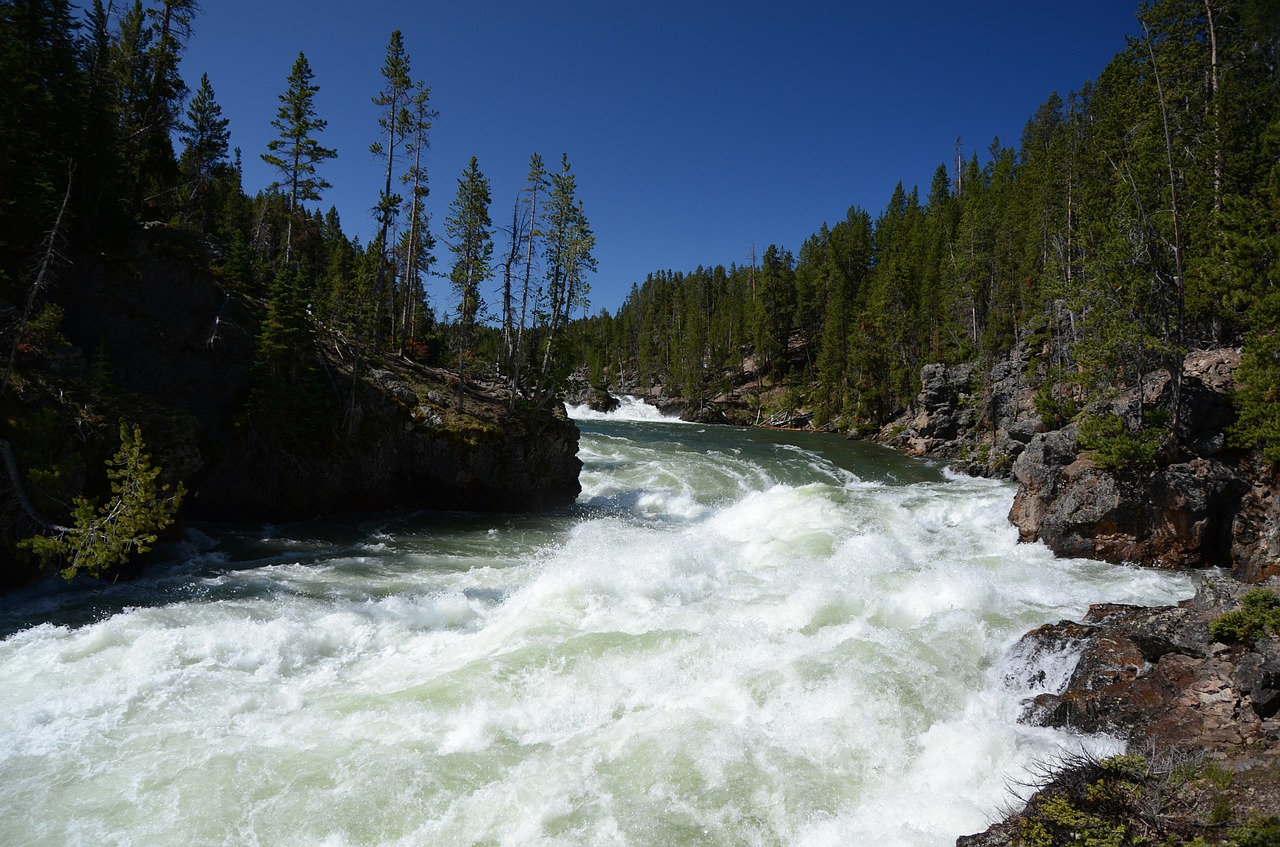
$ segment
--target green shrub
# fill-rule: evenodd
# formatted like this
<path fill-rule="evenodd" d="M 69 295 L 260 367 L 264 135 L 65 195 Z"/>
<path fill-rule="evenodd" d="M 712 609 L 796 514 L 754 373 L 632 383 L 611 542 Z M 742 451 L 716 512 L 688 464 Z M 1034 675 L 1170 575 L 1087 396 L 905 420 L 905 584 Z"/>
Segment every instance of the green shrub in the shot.
<path fill-rule="evenodd" d="M 1069 396 L 1064 397 L 1054 390 L 1054 383 L 1050 380 L 1046 379 L 1037 391 L 1033 399 L 1035 409 L 1045 426 L 1051 429 L 1060 428 L 1077 415 L 1079 410 L 1073 398 Z"/>
<path fill-rule="evenodd" d="M 109 569 L 149 550 L 161 531 L 173 523 L 186 490 L 180 482 L 174 491 L 167 485 L 157 485 L 156 480 L 162 470 L 153 464 L 138 427 L 120 422 L 121 447 L 106 465 L 112 496 L 100 507 L 83 497 L 75 497 L 72 513 L 73 527 L 59 528 L 54 535 L 35 536 L 18 543 L 20 547 L 34 553 L 46 566 L 57 562 L 63 564 L 61 574 L 68 580 L 83 572 L 95 577 L 103 576 Z"/>
<path fill-rule="evenodd" d="M 1079 808 L 1066 797 L 1052 796 L 1037 801 L 1027 815 L 1021 820 L 1019 830 L 1019 843 L 1028 847 L 1052 847 L 1065 843 L 1077 844 L 1081 847 L 1122 847 L 1126 842 L 1126 827 L 1121 823 L 1110 822 L 1097 815 L 1086 812 Z"/>
<path fill-rule="evenodd" d="M 1094 464 L 1103 469 L 1113 471 L 1152 466 L 1168 436 L 1161 420 L 1167 423 L 1167 413 L 1161 414 L 1162 410 L 1151 410 L 1144 414 L 1144 428 L 1138 432 L 1131 432 L 1120 417 L 1113 415 L 1089 415 L 1080 421 L 1078 441 L 1083 449 L 1092 451 Z"/>
<path fill-rule="evenodd" d="M 27 327 L 28 339 L 31 344 L 38 349 L 45 350 L 55 346 L 64 345 L 68 343 L 62 333 L 62 325 L 65 315 L 63 308 L 54 302 L 44 303 L 39 313 L 30 322 Z"/>
<path fill-rule="evenodd" d="M 1278 847 L 1280 843 L 1280 818 L 1272 817 L 1266 817 L 1253 820 L 1241 827 L 1230 829 L 1229 834 L 1232 843 L 1237 847 Z"/>
<path fill-rule="evenodd" d="M 1280 598 L 1267 589 L 1253 589 L 1242 597 L 1242 607 L 1224 614 L 1209 623 L 1209 632 L 1212 640 L 1224 643 L 1252 644 L 1267 631 L 1280 632 Z"/>

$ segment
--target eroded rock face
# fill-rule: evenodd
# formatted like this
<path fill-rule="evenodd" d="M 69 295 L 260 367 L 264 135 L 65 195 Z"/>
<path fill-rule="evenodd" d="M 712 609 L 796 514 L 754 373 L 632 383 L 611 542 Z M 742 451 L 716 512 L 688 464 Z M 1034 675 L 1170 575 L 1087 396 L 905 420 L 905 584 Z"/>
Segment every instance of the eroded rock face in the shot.
<path fill-rule="evenodd" d="M 220 287 L 209 270 L 204 248 L 179 231 L 156 226 L 134 235 L 128 256 L 81 262 L 64 283 L 67 337 L 84 350 L 101 351 L 117 387 L 142 396 L 170 412 L 145 432 L 156 460 L 187 483 L 186 513 L 197 518 L 272 520 L 397 507 L 512 511 L 548 509 L 572 503 L 579 492 L 578 431 L 561 410 L 508 414 L 505 402 L 476 391 L 467 401 L 474 414 L 454 415 L 455 383 L 450 375 L 387 356 L 354 377 L 343 356 L 326 347 L 325 372 L 334 390 L 325 395 L 327 421 L 316 444 L 290 444 L 269 431 L 256 431 L 244 412 L 251 388 L 257 315 L 251 303 Z"/>
<path fill-rule="evenodd" d="M 1112 472 L 1099 468 L 1078 448 L 1076 427 L 1036 434 L 1013 464 L 1012 477 L 1020 484 L 1010 515 L 1024 541 L 1041 540 L 1058 554 L 1166 568 L 1229 567 L 1243 581 L 1258 581 L 1280 572 L 1280 476 L 1257 455 L 1227 449 L 1225 430 L 1234 419 L 1229 393 L 1240 352 L 1230 349 L 1191 353 L 1183 367 L 1182 413 L 1178 421 L 1180 460 L 1154 468 Z M 1147 408 L 1169 406 L 1174 390 L 1169 374 L 1160 371 L 1143 379 L 1143 403 Z M 1108 411 L 1136 420 L 1138 405 L 1135 393 L 1116 398 Z"/>
<path fill-rule="evenodd" d="M 1260 456 L 1253 454 L 1242 466 L 1242 477 L 1247 485 L 1232 520 L 1231 531 L 1231 555 L 1233 572 L 1236 577 L 1247 582 L 1258 582 L 1280 574 L 1280 468 L 1270 467 Z"/>
<path fill-rule="evenodd" d="M 1148 756 L 1183 755 L 1213 759 L 1243 782 L 1231 797 L 1242 820 L 1250 814 L 1271 813 L 1275 801 L 1248 786 L 1260 780 L 1270 790 L 1275 783 L 1277 742 L 1280 738 L 1280 639 L 1269 633 L 1251 645 L 1212 642 L 1209 623 L 1222 614 L 1240 608 L 1242 595 L 1256 587 L 1217 573 L 1202 581 L 1193 597 L 1175 606 L 1149 608 L 1115 604 L 1094 604 L 1082 622 L 1065 621 L 1040 627 L 1026 634 L 1012 650 L 1031 668 L 1041 656 L 1059 656 L 1065 648 L 1079 657 L 1069 675 L 1051 691 L 1021 678 L 1010 679 L 1010 685 L 1027 692 L 1023 721 L 1038 725 L 1109 734 L 1126 741 L 1130 752 Z M 957 847 L 988 847 L 1018 843 L 1021 813 L 1016 811 L 981 834 L 958 838 Z M 1265 583 L 1265 589 L 1280 593 L 1280 578 Z M 1038 796 L 1054 796 L 1055 786 L 1050 780 Z"/>
<path fill-rule="evenodd" d="M 1035 434 L 1046 429 L 1033 404 L 1035 392 L 1028 384 L 1026 374 L 1029 353 L 1024 345 L 1018 345 L 1008 359 L 996 362 L 988 373 L 981 376 L 973 363 L 950 366 L 939 364 L 926 365 L 921 372 L 922 389 L 909 410 L 881 430 L 876 440 L 911 455 L 948 461 L 959 470 L 976 475 L 1001 478 L 1008 477 L 1011 463 L 1029 444 Z"/>
<path fill-rule="evenodd" d="M 912 456 L 957 459 L 966 449 L 965 439 L 973 429 L 977 419 L 974 395 L 976 366 L 967 364 L 948 367 L 942 364 L 930 364 L 923 368 L 921 374 L 922 388 L 911 410 L 882 431 L 879 440 Z"/>
<path fill-rule="evenodd" d="M 419 396 L 405 380 L 384 377 L 379 383 L 365 384 L 357 403 L 360 437 L 316 449 L 287 452 L 251 438 L 235 441 L 195 482 L 189 508 L 192 516 L 215 520 L 280 520 L 399 507 L 479 511 L 538 511 L 570 505 L 580 492 L 577 427 L 563 414 L 563 408 L 520 418 L 495 416 L 489 420 L 458 421 L 451 413 L 452 400 L 436 395 L 445 406 L 433 406 L 430 393 L 410 411 L 402 397 Z M 468 400 L 473 406 L 485 401 L 475 397 Z"/>
<path fill-rule="evenodd" d="M 1200 587 L 1195 598 L 1174 607 L 1147 608 L 1115 605 L 1094 605 L 1082 625 L 1066 621 L 1030 632 L 1020 650 L 1028 652 L 1067 636 L 1081 645 L 1080 660 L 1064 688 L 1060 692 L 1039 694 L 1029 703 L 1025 718 L 1034 724 L 1113 734 L 1143 744 L 1166 749 L 1190 745 L 1200 746 L 1211 755 L 1234 756 L 1275 743 L 1280 734 L 1280 641 L 1268 634 L 1252 646 L 1216 644 L 1209 639 L 1209 621 L 1240 604 L 1239 599 L 1250 586 L 1217 575 Z"/>
<path fill-rule="evenodd" d="M 1098 414 L 1117 414 L 1132 431 L 1140 427 L 1141 409 L 1171 408 L 1175 393 L 1181 392 L 1176 459 L 1158 467 L 1117 472 L 1100 469 L 1080 447 L 1074 423 L 1050 431 L 1036 410 L 1036 392 L 1026 380 L 1034 360 L 1023 344 L 980 379 L 973 365 L 928 365 L 921 370 L 922 390 L 908 412 L 881 431 L 876 440 L 913 455 L 947 461 L 958 470 L 982 476 L 1009 476 L 1020 485 L 1009 516 L 1024 541 L 1042 541 L 1058 554 L 1165 568 L 1230 567 L 1241 580 L 1256 581 L 1280 574 L 1280 472 L 1257 455 L 1230 448 L 1225 433 L 1235 418 L 1231 398 L 1240 351 L 1232 348 L 1193 352 L 1185 358 L 1180 389 L 1166 370 L 1145 375 L 1139 392 L 1135 387 L 1093 410 Z M 1060 399 L 1071 393 L 1061 385 Z"/>
<path fill-rule="evenodd" d="M 1086 455 L 1070 455 L 1075 442 L 1074 426 L 1056 432 L 1037 435 L 1014 464 L 1013 477 L 1020 484 L 1010 515 L 1023 541 L 1043 540 L 1056 554 L 1167 568 L 1230 567 L 1232 523 L 1243 489 L 1236 471 L 1219 460 L 1200 457 L 1147 472 L 1114 473 L 1098 468 Z"/>

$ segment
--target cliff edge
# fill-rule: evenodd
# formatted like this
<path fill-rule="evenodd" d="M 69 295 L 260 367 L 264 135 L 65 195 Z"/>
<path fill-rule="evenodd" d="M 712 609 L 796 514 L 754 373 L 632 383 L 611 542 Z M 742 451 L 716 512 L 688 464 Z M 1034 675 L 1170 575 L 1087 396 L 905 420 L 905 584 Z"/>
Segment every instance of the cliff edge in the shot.
<path fill-rule="evenodd" d="M 572 504 L 579 493 L 578 431 L 557 402 L 546 409 L 508 395 L 498 386 L 469 381 L 461 397 L 454 373 L 349 341 L 317 324 L 306 354 L 318 387 L 304 404 L 270 392 L 256 371 L 264 304 L 216 280 L 202 245 L 185 232 L 157 227 L 137 231 L 120 255 L 78 258 L 52 295 L 63 316 L 54 341 L 22 346 L 9 388 L 0 436 L 12 444 L 16 476 L 4 473 L 0 504 L 9 538 L 0 554 L 16 560 L 0 571 L 0 584 L 16 585 L 35 575 L 34 564 L 11 544 L 35 530 L 29 514 L 37 510 L 60 522 L 74 496 L 103 494 L 102 462 L 118 445 L 118 421 L 138 424 L 165 483 L 187 488 L 182 515 L 194 519 L 279 520 L 398 507 L 495 511 L 546 510 Z"/>

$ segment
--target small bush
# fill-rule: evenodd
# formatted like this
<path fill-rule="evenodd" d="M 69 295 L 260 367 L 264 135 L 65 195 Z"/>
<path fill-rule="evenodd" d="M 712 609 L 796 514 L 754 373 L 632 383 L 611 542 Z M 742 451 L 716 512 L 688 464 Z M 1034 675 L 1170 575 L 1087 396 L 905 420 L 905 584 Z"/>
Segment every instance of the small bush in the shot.
<path fill-rule="evenodd" d="M 1152 466 L 1169 433 L 1159 426 L 1160 415 L 1154 414 L 1157 410 L 1153 410 L 1143 416 L 1147 425 L 1139 432 L 1130 432 L 1121 418 L 1115 415 L 1100 416 L 1091 414 L 1080 421 L 1078 442 L 1083 449 L 1093 451 L 1093 463 L 1103 469 L 1113 471 Z"/>
<path fill-rule="evenodd" d="M 1212 640 L 1224 643 L 1237 643 L 1251 645 L 1267 631 L 1280 632 L 1280 600 L 1268 589 L 1253 589 L 1242 597 L 1242 607 L 1224 614 L 1209 623 L 1209 632 Z"/>
<path fill-rule="evenodd" d="M 1054 390 L 1054 385 L 1051 380 L 1046 379 L 1041 385 L 1034 396 L 1034 406 L 1043 423 L 1050 429 L 1060 428 L 1077 415 L 1079 410 L 1073 398 L 1069 396 L 1064 397 Z"/>
<path fill-rule="evenodd" d="M 1229 799 L 1225 797 L 1220 796 L 1215 798 L 1206 819 L 1206 823 L 1211 826 L 1218 826 L 1226 823 L 1230 821 L 1233 814 L 1232 806 Z"/>
<path fill-rule="evenodd" d="M 1266 817 L 1251 821 L 1246 825 L 1230 830 L 1229 836 L 1236 847 L 1277 847 L 1280 843 L 1280 818 L 1272 817 Z"/>
<path fill-rule="evenodd" d="M 62 333 L 62 325 L 65 315 L 63 308 L 57 304 L 49 302 L 44 304 L 39 313 L 32 319 L 27 328 L 29 343 L 37 349 L 46 350 L 55 346 L 64 345 L 68 343 Z"/>

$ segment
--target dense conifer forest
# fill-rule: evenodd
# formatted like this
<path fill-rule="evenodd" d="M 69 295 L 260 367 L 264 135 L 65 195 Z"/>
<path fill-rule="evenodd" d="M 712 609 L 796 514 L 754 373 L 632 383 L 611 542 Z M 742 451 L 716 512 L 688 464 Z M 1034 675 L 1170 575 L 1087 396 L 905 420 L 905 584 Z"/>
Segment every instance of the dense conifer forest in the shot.
<path fill-rule="evenodd" d="M 550 172 L 536 153 L 506 236 L 505 265 L 494 262 L 487 181 L 475 160 L 461 177 L 446 227 L 453 265 L 438 269 L 440 246 L 424 205 L 428 192 L 426 158 L 434 112 L 428 84 L 414 77 L 402 33 L 392 32 L 382 69 L 383 89 L 369 94 L 381 112 L 376 126 L 369 126 L 370 151 L 385 164 L 383 183 L 368 187 L 376 200 L 374 236 L 367 245 L 348 235 L 334 207 L 323 212 L 325 162 L 340 153 L 325 146 L 326 118 L 316 112 L 315 97 L 321 84 L 303 52 L 280 87 L 275 137 L 264 151 L 230 150 L 230 130 L 207 74 L 191 92 L 177 73 L 185 46 L 199 28 L 196 0 L 157 0 L 121 6 L 96 0 L 84 11 L 63 0 L 9 0 L 0 6 L 0 59 L 7 84 L 0 99 L 0 294 L 20 315 L 21 330 L 5 322 L 8 342 L 39 343 L 57 321 L 44 310 L 54 295 L 52 282 L 81 253 L 112 252 L 143 222 L 159 223 L 194 234 L 206 244 L 222 283 L 264 301 L 268 313 L 259 343 L 263 380 L 304 388 L 309 333 L 322 326 L 347 339 L 431 361 L 455 361 L 467 325 L 487 315 L 503 325 L 506 345 L 501 364 L 511 374 L 517 362 L 537 361 L 525 372 L 541 377 L 549 341 L 564 327 L 571 304 L 582 302 L 594 241 L 567 156 Z M 242 156 L 256 155 L 274 168 L 278 179 L 255 189 L 242 186 Z M 424 284 L 432 274 L 453 279 L 455 298 L 430 305 Z M 495 270 L 504 271 L 503 302 L 483 308 Z M 453 316 L 448 333 L 439 325 L 439 315 Z"/>
<path fill-rule="evenodd" d="M 1021 139 L 995 139 L 979 156 L 956 143 L 956 158 L 939 165 L 928 187 L 898 186 L 881 210 L 851 207 L 843 220 L 825 223 L 796 250 L 769 244 L 737 265 L 657 271 L 635 286 L 617 314 L 603 314 L 573 324 L 578 354 L 595 384 L 653 386 L 696 404 L 746 384 L 766 412 L 807 410 L 820 428 L 872 431 L 905 408 L 918 391 L 921 367 L 929 363 L 992 362 L 1020 343 L 1031 345 L 1046 421 L 1164 366 L 1169 368 L 1191 349 L 1243 345 L 1235 439 L 1240 446 L 1264 444 L 1271 459 L 1280 459 L 1280 123 L 1280 5 L 1262 0 L 1163 0 L 1141 4 L 1128 46 L 1092 81 L 1064 97 L 1054 92 L 1027 120 Z M 1153 414 L 1153 430 L 1172 424 Z"/>

